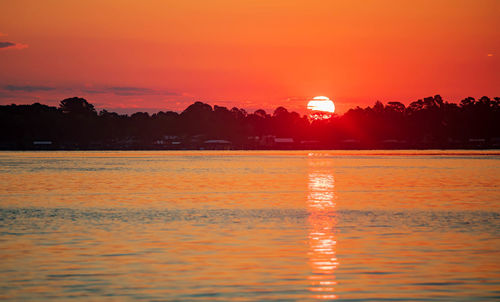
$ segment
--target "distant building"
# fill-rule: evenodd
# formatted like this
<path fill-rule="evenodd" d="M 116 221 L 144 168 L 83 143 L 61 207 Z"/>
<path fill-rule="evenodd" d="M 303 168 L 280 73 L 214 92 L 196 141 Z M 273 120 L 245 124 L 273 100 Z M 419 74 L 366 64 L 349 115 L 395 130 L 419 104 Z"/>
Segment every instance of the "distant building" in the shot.
<path fill-rule="evenodd" d="M 33 145 L 37 145 L 39 146 L 43 145 L 46 146 L 54 144 L 51 142 L 53 141 L 33 141 Z"/>
<path fill-rule="evenodd" d="M 294 143 L 294 142 L 293 138 L 274 138 L 274 142 L 277 144 L 290 144 Z"/>
<path fill-rule="evenodd" d="M 317 148 L 321 146 L 321 142 L 317 140 L 303 140 L 299 142 L 302 149 L 310 149 Z"/>
<path fill-rule="evenodd" d="M 258 142 L 258 143 L 261 147 L 268 148 L 291 148 L 295 143 L 294 139 L 292 138 L 277 137 L 273 135 L 264 135 L 261 137 L 252 137 L 253 142 Z"/>
<path fill-rule="evenodd" d="M 164 140 L 157 140 L 152 143 L 155 145 L 165 145 L 166 143 L 166 141 Z"/>
<path fill-rule="evenodd" d="M 265 147 L 270 147 L 274 145 L 275 141 L 275 136 L 271 135 L 264 135 L 260 138 L 259 145 Z"/>
<path fill-rule="evenodd" d="M 469 142 L 474 143 L 485 143 L 486 141 L 486 139 L 480 138 L 473 138 L 469 139 Z"/>
<path fill-rule="evenodd" d="M 360 144 L 360 141 L 356 139 L 344 139 L 346 140 L 342 140 L 341 143 L 346 144 Z"/>
<path fill-rule="evenodd" d="M 386 139 L 382 141 L 381 142 L 382 147 L 390 149 L 397 148 L 399 148 L 405 144 L 406 144 L 406 141 L 394 139 Z"/>
<path fill-rule="evenodd" d="M 470 138 L 468 141 L 470 147 L 476 148 L 480 148 L 485 146 L 486 144 L 486 139 L 482 138 Z"/>
<path fill-rule="evenodd" d="M 203 147 L 204 149 L 217 150 L 229 150 L 232 148 L 232 144 L 230 141 L 219 139 L 214 139 L 212 140 L 207 140 L 203 142 Z"/>
<path fill-rule="evenodd" d="M 179 139 L 179 137 L 175 135 L 167 135 L 163 136 L 163 139 L 166 140 L 175 140 Z"/>
<path fill-rule="evenodd" d="M 51 141 L 33 141 L 33 147 L 34 149 L 43 150 L 49 150 L 54 148 L 53 146 L 53 142 Z"/>
<path fill-rule="evenodd" d="M 340 141 L 337 147 L 339 148 L 346 149 L 357 149 L 361 147 L 361 142 L 360 140 L 349 138 L 351 139 L 345 139 Z"/>
<path fill-rule="evenodd" d="M 294 146 L 294 139 L 292 138 L 274 138 L 274 146 L 279 149 L 292 149 Z"/>

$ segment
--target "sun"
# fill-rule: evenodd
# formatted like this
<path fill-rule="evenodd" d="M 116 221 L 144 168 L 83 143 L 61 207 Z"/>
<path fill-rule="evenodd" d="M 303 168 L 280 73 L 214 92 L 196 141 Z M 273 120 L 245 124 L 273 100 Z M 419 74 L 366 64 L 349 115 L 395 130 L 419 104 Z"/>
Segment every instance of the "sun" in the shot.
<path fill-rule="evenodd" d="M 308 113 L 310 118 L 314 120 L 319 120 L 331 118 L 331 117 L 335 111 L 335 106 L 333 102 L 328 97 L 322 96 L 316 96 L 308 102 L 307 107 Z"/>

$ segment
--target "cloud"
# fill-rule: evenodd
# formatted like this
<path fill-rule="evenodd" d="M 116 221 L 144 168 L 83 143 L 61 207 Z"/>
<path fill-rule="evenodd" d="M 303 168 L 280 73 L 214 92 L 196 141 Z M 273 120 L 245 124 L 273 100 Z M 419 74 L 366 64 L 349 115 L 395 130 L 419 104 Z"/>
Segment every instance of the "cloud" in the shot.
<path fill-rule="evenodd" d="M 157 90 L 149 88 L 140 87 L 118 86 L 113 87 L 95 88 L 88 88 L 81 90 L 86 93 L 96 94 L 100 94 L 111 93 L 120 96 L 134 96 L 149 95 L 172 96 L 177 96 L 178 94 L 174 92 L 170 91 L 162 90 Z"/>
<path fill-rule="evenodd" d="M 40 86 L 32 86 L 28 85 L 24 86 L 10 85 L 6 85 L 8 86 L 4 86 L 4 89 L 8 91 L 14 91 L 29 92 L 48 91 L 56 89 L 54 87 Z"/>
<path fill-rule="evenodd" d="M 21 49 L 26 48 L 29 46 L 26 44 L 18 43 L 6 41 L 0 41 L 0 49 L 10 49 L 8 48 Z"/>
<path fill-rule="evenodd" d="M 27 93 L 40 92 L 52 92 L 56 91 L 62 93 L 76 93 L 78 92 L 86 94 L 94 94 L 113 95 L 125 97 L 134 96 L 132 97 L 149 96 L 158 96 L 162 97 L 169 96 L 179 96 L 178 93 L 166 90 L 153 89 L 144 87 L 121 86 L 105 87 L 88 87 L 84 88 L 68 87 L 54 87 L 39 85 L 7 85 L 0 88 L 2 90 L 12 92 L 23 92 Z"/>
<path fill-rule="evenodd" d="M 133 87 L 110 87 L 109 90 L 113 91 L 116 95 L 125 96 L 140 95 L 144 95 L 157 94 L 155 91 L 149 88 Z"/>
<path fill-rule="evenodd" d="M 17 44 L 10 42 L 0 42 L 0 48 L 6 48 L 15 46 Z"/>

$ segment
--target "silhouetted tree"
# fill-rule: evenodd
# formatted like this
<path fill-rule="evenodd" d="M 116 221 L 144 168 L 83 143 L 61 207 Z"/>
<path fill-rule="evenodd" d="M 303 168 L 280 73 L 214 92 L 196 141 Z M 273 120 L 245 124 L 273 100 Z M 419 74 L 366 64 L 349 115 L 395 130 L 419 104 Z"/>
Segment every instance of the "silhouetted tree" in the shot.
<path fill-rule="evenodd" d="M 60 108 L 64 114 L 69 114 L 92 115 L 96 115 L 96 111 L 93 105 L 88 103 L 85 99 L 77 97 L 72 97 L 74 98 L 69 98 L 65 99 L 60 102 Z"/>

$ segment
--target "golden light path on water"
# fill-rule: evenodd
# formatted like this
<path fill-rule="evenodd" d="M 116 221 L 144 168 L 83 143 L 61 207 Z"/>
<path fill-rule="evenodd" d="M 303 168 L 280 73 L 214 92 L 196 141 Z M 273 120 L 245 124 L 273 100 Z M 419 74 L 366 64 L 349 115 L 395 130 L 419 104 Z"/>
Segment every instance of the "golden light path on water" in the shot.
<path fill-rule="evenodd" d="M 333 214 L 335 213 L 334 177 L 328 167 L 322 167 L 321 163 L 311 159 L 309 165 L 310 167 L 308 187 L 309 189 L 308 200 L 309 222 L 310 226 L 309 238 L 309 258 L 312 274 L 308 277 L 312 286 L 308 289 L 313 293 L 313 298 L 318 299 L 336 299 L 335 290 L 335 286 L 337 283 L 335 279 L 335 271 L 339 263 L 336 254 L 335 219 Z"/>

